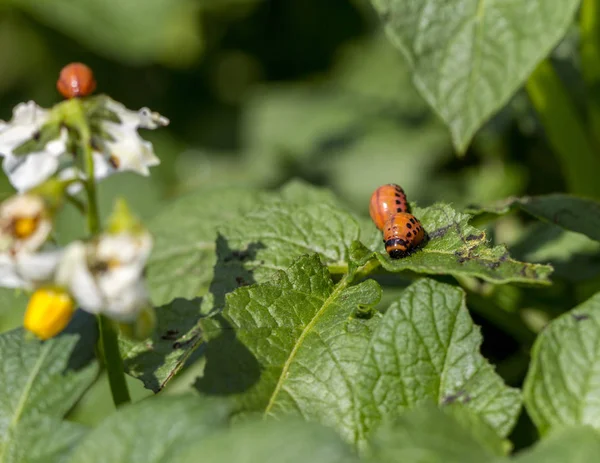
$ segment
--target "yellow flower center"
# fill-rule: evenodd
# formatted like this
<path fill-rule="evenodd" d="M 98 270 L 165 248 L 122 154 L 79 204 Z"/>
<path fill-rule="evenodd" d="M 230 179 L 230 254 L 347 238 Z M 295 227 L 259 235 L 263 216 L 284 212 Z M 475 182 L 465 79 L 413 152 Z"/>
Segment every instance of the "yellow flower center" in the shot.
<path fill-rule="evenodd" d="M 21 239 L 25 239 L 29 237 L 36 231 L 39 221 L 39 217 L 22 217 L 16 219 L 13 223 L 13 232 L 16 238 Z"/>
<path fill-rule="evenodd" d="M 121 262 L 117 259 L 116 258 L 112 258 L 107 261 L 106 264 L 108 270 L 114 270 L 120 267 L 121 266 Z"/>
<path fill-rule="evenodd" d="M 67 292 L 59 288 L 42 288 L 35 291 L 30 299 L 25 313 L 24 326 L 27 330 L 33 333 L 40 339 L 45 340 L 55 336 L 63 330 L 67 326 L 73 315 L 75 309 L 73 300 Z"/>

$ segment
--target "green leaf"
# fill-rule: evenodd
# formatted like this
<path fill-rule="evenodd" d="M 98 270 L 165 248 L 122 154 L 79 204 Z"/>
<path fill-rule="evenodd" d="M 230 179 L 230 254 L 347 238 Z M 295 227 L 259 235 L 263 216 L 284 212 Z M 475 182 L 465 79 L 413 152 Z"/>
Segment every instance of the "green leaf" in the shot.
<path fill-rule="evenodd" d="M 349 463 L 358 462 L 358 458 L 353 453 L 334 431 L 313 423 L 288 419 L 275 421 L 251 421 L 234 427 L 230 430 L 224 430 L 209 436 L 177 455 L 177 463 L 195 463 L 199 461 L 206 463 L 227 463 L 231 462 L 242 463 Z"/>
<path fill-rule="evenodd" d="M 165 208 L 150 222 L 149 227 L 155 239 L 154 249 L 148 265 L 148 280 L 153 302 L 158 305 L 169 303 L 177 297 L 191 299 L 205 293 L 213 277 L 213 268 L 216 262 L 216 227 L 225 221 L 237 218 L 241 213 L 254 207 L 261 195 L 250 190 L 243 189 L 223 188 L 224 189 L 202 190 L 176 200 Z"/>
<path fill-rule="evenodd" d="M 488 206 L 470 208 L 468 212 L 472 214 L 488 213 L 502 215 L 507 213 L 514 208 L 519 208 L 539 219 L 559 226 L 567 230 L 583 234 L 595 240 L 600 242 L 600 203 L 594 200 L 563 194 L 551 194 L 551 195 L 517 198 L 510 198 Z"/>
<path fill-rule="evenodd" d="M 432 407 L 421 407 L 404 414 L 394 421 L 383 426 L 375 434 L 373 438 L 373 454 L 375 461 L 386 463 L 420 462 L 435 463 L 480 463 L 493 460 L 497 456 L 503 455 L 502 442 L 500 438 L 492 433 L 488 434 L 483 442 L 472 435 L 473 428 L 465 427 L 450 414 Z"/>
<path fill-rule="evenodd" d="M 553 429 L 580 424 L 588 424 L 600 429 L 600 414 L 598 413 L 600 400 L 600 386 L 597 379 L 600 368 L 600 292 L 574 309 L 551 322 L 538 337 L 532 351 L 532 360 L 524 387 L 525 406 L 541 434 L 545 434 Z"/>
<path fill-rule="evenodd" d="M 12 439 L 14 444 L 8 447 L 5 454 L 1 457 L 0 461 L 4 462 L 43 463 L 64 463 L 72 450 L 88 431 L 88 428 L 82 425 L 47 416 L 40 416 L 18 426 L 14 431 Z"/>
<path fill-rule="evenodd" d="M 223 237 L 222 253 L 218 251 L 219 259 L 232 263 L 231 267 L 242 267 L 246 269 L 253 269 L 253 278 L 260 282 L 272 274 L 274 270 L 286 269 L 299 255 L 310 253 L 318 253 L 324 262 L 330 264 L 346 265 L 348 261 L 348 249 L 352 243 L 360 238 L 360 229 L 358 223 L 347 213 L 338 207 L 323 203 L 300 205 L 284 202 L 273 202 L 265 207 L 250 212 L 234 221 L 229 222 L 219 229 Z"/>
<path fill-rule="evenodd" d="M 543 440 L 533 448 L 523 452 L 511 461 L 517 463 L 587 463 L 595 461 L 600 453 L 600 437 L 596 431 L 586 426 L 575 426 L 554 434 Z"/>
<path fill-rule="evenodd" d="M 460 152 L 464 152 L 474 134 L 491 115 L 503 106 L 524 82 L 540 61 L 545 58 L 565 33 L 579 4 L 578 0 L 535 2 L 505 2 L 498 0 L 431 0 L 420 2 L 405 0 L 371 0 L 381 16 L 390 39 L 402 52 L 413 68 L 413 80 L 420 92 L 450 128 L 454 144 Z"/>
<path fill-rule="evenodd" d="M 552 270 L 551 266 L 520 262 L 512 259 L 504 246 L 487 247 L 485 232 L 469 225 L 470 216 L 456 211 L 449 206 L 441 203 L 424 209 L 415 207 L 412 212 L 421 222 L 430 239 L 423 249 L 406 258 L 393 260 L 384 252 L 375 254 L 386 270 L 397 272 L 408 270 L 420 273 L 478 277 L 497 284 L 514 282 L 536 284 L 549 284 L 549 275 Z"/>
<path fill-rule="evenodd" d="M 172 456 L 185 446 L 205 437 L 225 426 L 228 416 L 228 408 L 222 401 L 211 401 L 190 395 L 158 397 L 121 408 L 87 435 L 73 453 L 69 463 L 154 463 L 180 460 Z"/>
<path fill-rule="evenodd" d="M 157 309 L 157 330 L 150 340 L 137 343 L 126 339 L 121 339 L 121 350 L 128 373 L 142 380 L 147 388 L 157 392 L 182 368 L 192 353 L 202 342 L 199 320 L 214 309 L 224 307 L 225 295 L 238 287 L 259 282 L 272 275 L 274 270 L 288 267 L 297 256 L 307 252 L 320 252 L 324 261 L 343 266 L 347 265 L 347 247 L 360 236 L 357 223 L 335 203 L 335 197 L 327 190 L 308 186 L 300 182 L 292 182 L 276 193 L 268 195 L 245 190 L 226 189 L 202 192 L 180 199 L 153 220 L 150 227 L 157 243 L 149 264 L 149 285 L 155 302 L 165 304 Z"/>
<path fill-rule="evenodd" d="M 241 288 L 228 295 L 226 309 L 217 317 L 201 321 L 209 340 L 206 351 L 206 369 L 195 386 L 205 394 L 229 395 L 235 398 L 239 412 L 278 417 L 288 413 L 297 413 L 337 429 L 346 440 L 359 446 L 364 446 L 369 433 L 384 420 L 418 404 L 432 401 L 441 405 L 460 401 L 503 435 L 510 430 L 520 409 L 519 392 L 506 387 L 477 351 L 482 338 L 468 315 L 461 290 L 428 280 L 419 281 L 405 291 L 401 299 L 382 316 L 376 313 L 369 320 L 354 314 L 362 308 L 373 306 L 380 298 L 380 289 L 372 279 L 350 288 L 345 278 L 335 287 L 317 255 L 299 258 L 286 272 L 278 272 L 270 282 Z"/>
<path fill-rule="evenodd" d="M 385 417 L 386 411 L 409 408 L 415 404 L 431 401 L 441 405 L 459 403 L 474 411 L 500 434 L 505 437 L 513 426 L 520 410 L 521 398 L 518 390 L 506 387 L 491 365 L 478 353 L 482 338 L 479 328 L 474 325 L 467 309 L 464 292 L 458 288 L 423 278 L 405 290 L 397 301 L 391 304 L 370 339 L 371 348 L 366 352 L 362 364 L 362 390 L 371 406 L 362 410 L 367 427 L 372 428 Z"/>
<path fill-rule="evenodd" d="M 84 427 L 60 420 L 69 411 L 97 376 L 98 368 L 95 362 L 90 363 L 93 353 L 94 334 L 84 330 L 81 335 L 68 333 L 44 342 L 25 338 L 25 332 L 20 328 L 0 335 L 0 355 L 2 370 L 0 380 L 0 463 L 11 463 L 37 461 L 42 462 L 57 462 L 60 455 L 66 453 L 83 434 Z"/>

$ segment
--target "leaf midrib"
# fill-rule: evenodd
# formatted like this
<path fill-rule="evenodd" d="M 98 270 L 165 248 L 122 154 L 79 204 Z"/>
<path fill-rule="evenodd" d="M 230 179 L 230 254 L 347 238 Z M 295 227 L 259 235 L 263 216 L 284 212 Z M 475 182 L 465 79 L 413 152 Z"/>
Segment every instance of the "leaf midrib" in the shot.
<path fill-rule="evenodd" d="M 305 327 L 294 345 L 284 364 L 280 375 L 263 414 L 263 417 L 266 417 L 274 405 L 277 397 L 281 389 L 289 371 L 290 367 L 296 356 L 306 337 L 314 327 L 322 315 L 343 290 L 348 286 L 350 279 L 347 274 L 335 287 L 331 293 L 323 303 L 321 307 Z"/>

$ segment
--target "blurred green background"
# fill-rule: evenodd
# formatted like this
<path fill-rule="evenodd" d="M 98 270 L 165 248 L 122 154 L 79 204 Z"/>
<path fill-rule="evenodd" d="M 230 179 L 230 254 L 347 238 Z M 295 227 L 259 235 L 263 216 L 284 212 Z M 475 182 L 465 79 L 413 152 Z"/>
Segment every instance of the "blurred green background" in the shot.
<path fill-rule="evenodd" d="M 564 191 L 563 177 L 523 91 L 480 131 L 464 157 L 458 159 L 451 146 L 448 132 L 414 89 L 406 63 L 381 32 L 379 21 L 367 0 L 5 0 L 0 3 L 0 119 L 10 119 L 13 106 L 30 99 L 47 108 L 60 100 L 54 85 L 61 67 L 72 61 L 82 61 L 94 69 L 100 91 L 134 109 L 147 106 L 171 119 L 169 128 L 146 133 L 162 162 L 148 179 L 128 174 L 112 177 L 100 185 L 102 208 L 106 213 L 116 195 L 125 196 L 138 214 L 148 219 L 170 199 L 197 188 L 237 184 L 272 189 L 295 177 L 328 187 L 359 214 L 367 215 L 370 193 L 379 185 L 390 182 L 402 184 L 410 200 L 425 206 L 436 201 L 453 202 L 457 207 L 485 203 L 512 195 L 539 194 Z M 487 225 L 490 238 L 509 244 L 514 257 L 557 264 L 556 285 L 550 289 L 492 288 L 472 282 L 460 282 L 471 291 L 469 303 L 485 333 L 484 354 L 499 364 L 499 370 L 511 384 L 519 384 L 527 366 L 528 330 L 539 330 L 546 319 L 570 308 L 594 290 L 600 267 L 599 246 L 587 239 L 514 215 Z M 554 59 L 565 81 L 574 81 L 573 38 L 569 35 L 555 52 Z M 21 324 L 22 308 L 15 309 L 13 292 L 1 292 L 6 302 L 0 310 L 1 330 Z M 76 213 L 66 210 L 58 227 L 61 241 L 77 235 L 81 230 Z M 397 294 L 397 280 L 383 279 L 388 297 Z M 525 320 L 527 327 L 511 325 L 511 317 Z M 10 188 L 3 177 L 0 191 L 9 195 Z M 97 419 L 82 411 L 79 417 L 83 422 Z M 96 405 L 110 400 L 105 396 Z"/>
<path fill-rule="evenodd" d="M 484 202 L 512 194 L 558 191 L 562 189 L 561 177 L 531 115 L 525 96 L 519 94 L 504 112 L 482 131 L 465 157 L 457 160 L 450 145 L 448 133 L 414 90 L 403 58 L 384 37 L 368 0 L 51 0 L 4 0 L 0 15 L 0 118 L 9 119 L 13 105 L 30 98 L 47 107 L 59 101 L 54 82 L 62 66 L 71 61 L 82 61 L 94 68 L 99 90 L 133 108 L 148 106 L 172 119 L 169 129 L 148 134 L 163 162 L 149 181 L 129 177 L 113 181 L 140 193 L 138 209 L 144 215 L 151 214 L 159 202 L 199 186 L 240 184 L 273 188 L 296 176 L 332 188 L 353 207 L 365 213 L 368 195 L 377 185 L 392 181 L 402 184 L 412 201 L 423 203 L 440 200 L 458 203 Z"/>

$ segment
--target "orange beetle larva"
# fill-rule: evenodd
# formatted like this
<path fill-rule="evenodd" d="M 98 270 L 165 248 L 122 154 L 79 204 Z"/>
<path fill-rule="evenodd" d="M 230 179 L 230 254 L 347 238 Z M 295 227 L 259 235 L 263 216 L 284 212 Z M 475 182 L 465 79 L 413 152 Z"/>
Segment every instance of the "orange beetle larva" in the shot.
<path fill-rule="evenodd" d="M 419 220 L 411 214 L 403 212 L 391 216 L 385 225 L 383 230 L 385 247 L 391 258 L 398 259 L 409 255 L 419 249 L 426 240 L 426 234 Z"/>
<path fill-rule="evenodd" d="M 383 230 L 384 225 L 391 215 L 403 212 L 408 212 L 408 204 L 405 193 L 399 185 L 393 184 L 387 184 L 380 187 L 372 194 L 369 209 L 370 215 L 379 230 Z"/>
<path fill-rule="evenodd" d="M 78 97 L 84 97 L 89 95 L 94 92 L 96 85 L 92 70 L 84 64 L 80 63 L 72 63 L 67 65 L 61 70 L 57 84 L 57 88 L 61 95 L 67 99 Z"/>

